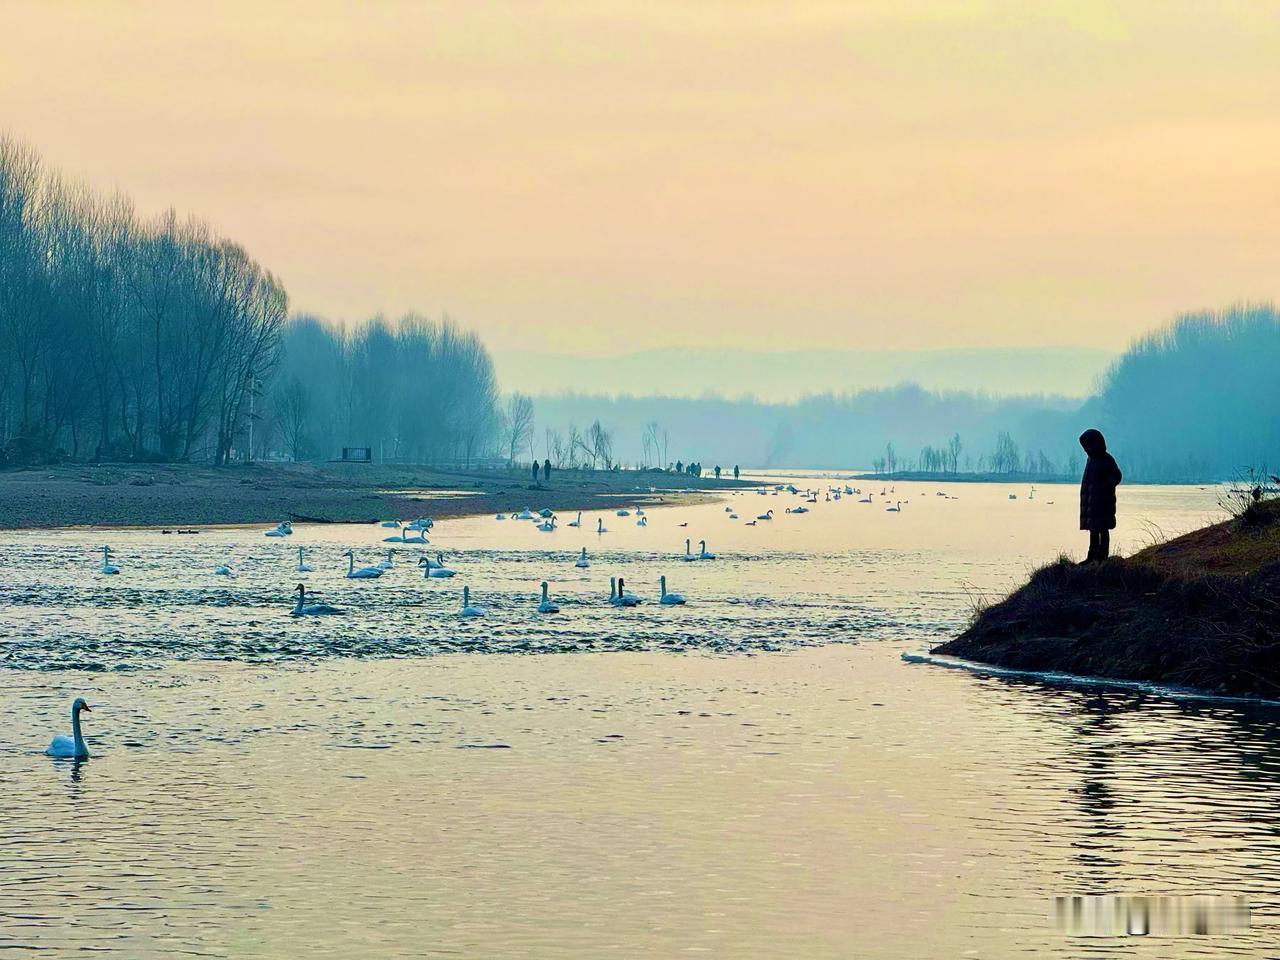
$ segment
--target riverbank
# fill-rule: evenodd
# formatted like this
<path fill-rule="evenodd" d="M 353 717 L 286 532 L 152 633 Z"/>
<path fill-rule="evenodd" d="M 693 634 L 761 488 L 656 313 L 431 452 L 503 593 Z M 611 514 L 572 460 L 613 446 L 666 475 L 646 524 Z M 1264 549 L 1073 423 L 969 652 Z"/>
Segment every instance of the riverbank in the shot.
<path fill-rule="evenodd" d="M 1127 559 L 1114 558 L 1102 564 L 1078 565 L 1064 558 L 1034 572 L 1028 583 L 1002 601 L 977 612 L 968 630 L 932 652 L 1013 669 L 1060 672 L 1182 686 L 1219 694 L 1280 698 L 1280 499 L 1253 505 L 1241 516 L 1147 548 Z"/>
<path fill-rule="evenodd" d="M 266 523 L 287 519 L 303 522 L 361 523 L 387 519 L 440 518 L 546 508 L 561 512 L 607 508 L 619 503 L 658 506 L 704 502 L 721 492 L 756 486 L 748 481 L 719 480 L 653 471 L 553 471 L 551 481 L 533 485 L 525 470 L 457 472 L 418 467 L 363 464 L 258 464 L 220 467 L 185 464 L 145 465 L 61 465 L 0 473 L 0 529 L 94 526 L 185 526 Z"/>

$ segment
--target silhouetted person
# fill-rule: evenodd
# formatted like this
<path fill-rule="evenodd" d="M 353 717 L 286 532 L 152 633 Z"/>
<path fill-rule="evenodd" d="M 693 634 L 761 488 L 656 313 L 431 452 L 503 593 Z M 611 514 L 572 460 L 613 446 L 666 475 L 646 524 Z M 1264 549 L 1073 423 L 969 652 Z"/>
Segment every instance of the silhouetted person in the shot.
<path fill-rule="evenodd" d="M 740 473 L 739 466 L 735 465 L 733 469 L 733 473 L 735 481 L 739 479 Z"/>
<path fill-rule="evenodd" d="M 714 469 L 715 478 L 718 480 L 721 478 L 721 468 L 718 464 Z"/>
<path fill-rule="evenodd" d="M 543 467 L 543 476 L 545 481 L 549 482 L 552 468 L 551 462 L 548 458 L 544 460 Z"/>
<path fill-rule="evenodd" d="M 682 461 L 678 460 L 676 463 L 676 473 L 684 473 L 684 466 Z"/>
<path fill-rule="evenodd" d="M 539 463 L 535 460 L 532 465 L 532 479 L 534 484 L 537 484 L 539 476 Z"/>
<path fill-rule="evenodd" d="M 1080 529 L 1089 531 L 1090 538 L 1087 562 L 1101 562 L 1109 556 L 1109 532 L 1116 527 L 1116 489 L 1122 480 L 1122 474 L 1114 458 L 1107 452 L 1105 440 L 1100 431 L 1090 428 L 1080 436 L 1079 441 L 1087 456 L 1080 489 Z"/>

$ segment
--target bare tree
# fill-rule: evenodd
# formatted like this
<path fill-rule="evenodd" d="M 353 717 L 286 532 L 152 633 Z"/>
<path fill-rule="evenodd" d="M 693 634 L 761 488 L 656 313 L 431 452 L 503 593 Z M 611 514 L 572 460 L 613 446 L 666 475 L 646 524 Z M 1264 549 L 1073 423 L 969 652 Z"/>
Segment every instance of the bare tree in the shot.
<path fill-rule="evenodd" d="M 530 442 L 534 432 L 534 411 L 532 399 L 525 394 L 515 393 L 508 397 L 502 413 L 502 423 L 503 441 L 506 447 L 508 465 L 514 464 L 517 454 L 526 443 Z"/>

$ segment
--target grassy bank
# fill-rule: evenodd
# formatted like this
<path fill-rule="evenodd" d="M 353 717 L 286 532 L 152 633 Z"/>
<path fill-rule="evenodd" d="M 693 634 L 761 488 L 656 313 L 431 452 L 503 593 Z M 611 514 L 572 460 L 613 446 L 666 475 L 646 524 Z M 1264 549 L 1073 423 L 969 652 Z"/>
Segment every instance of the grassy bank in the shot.
<path fill-rule="evenodd" d="M 1154 545 L 1127 559 L 1114 558 L 1100 565 L 1076 565 L 1064 559 L 1036 571 L 1027 584 L 1004 600 L 977 613 L 969 629 L 934 652 L 1017 669 L 1059 671 L 1103 677 L 1181 685 L 1221 693 L 1280 698 L 1280 500 L 1253 505 L 1241 518 L 1206 527 L 1165 543 Z"/>
<path fill-rule="evenodd" d="M 360 464 L 255 464 L 220 468 L 186 464 L 168 465 L 69 465 L 0 472 L 0 528 L 49 528 L 73 526 L 192 526 L 204 524 L 272 523 L 279 521 L 362 522 L 385 519 L 436 518 L 548 508 L 561 512 L 609 507 L 620 501 L 646 505 L 696 502 L 722 491 L 754 484 L 657 472 L 553 471 L 550 482 L 534 485 L 526 471 L 442 472 L 424 468 Z"/>

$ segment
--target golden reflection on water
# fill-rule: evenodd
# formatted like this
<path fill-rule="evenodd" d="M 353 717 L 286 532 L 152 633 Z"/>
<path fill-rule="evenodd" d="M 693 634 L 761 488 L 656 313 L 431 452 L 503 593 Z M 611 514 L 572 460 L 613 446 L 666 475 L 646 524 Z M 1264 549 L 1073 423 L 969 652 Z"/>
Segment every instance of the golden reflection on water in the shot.
<path fill-rule="evenodd" d="M 900 663 L 898 654 L 929 639 L 921 630 L 963 616 L 962 576 L 991 586 L 1072 536 L 1026 512 L 1006 553 L 983 556 L 1000 531 L 994 494 L 981 511 L 944 513 L 940 502 L 914 527 L 846 513 L 777 524 L 766 536 L 738 524 L 715 535 L 723 560 L 676 570 L 696 599 L 687 612 L 650 610 L 632 621 L 585 603 L 562 623 L 663 637 L 674 626 L 659 615 L 688 616 L 700 632 L 742 630 L 743 596 L 770 595 L 804 629 L 873 605 L 902 625 L 861 642 L 751 655 L 639 652 L 350 659 L 327 649 L 271 663 L 159 660 L 156 669 L 115 672 L 0 670 L 0 946 L 18 956 L 38 946 L 56 957 L 91 947 L 109 956 L 358 957 L 925 957 L 1266 956 L 1278 932 L 1280 845 L 1274 823 L 1280 762 L 1275 711 L 1100 689 L 1055 688 Z M 1052 897 L 1080 893 L 1245 893 L 1255 908 L 1247 936 L 1179 941 L 1067 939 L 1052 928 Z M 154 533 L 117 534 L 115 546 L 154 566 L 154 609 L 124 604 L 96 614 L 103 629 L 151 643 L 178 622 L 191 631 L 293 628 L 276 609 L 228 603 L 215 630 L 179 613 L 194 575 L 146 553 L 168 548 Z M 491 571 L 506 623 L 440 629 L 533 630 L 513 593 L 538 571 L 539 533 L 483 518 L 433 530 L 474 567 Z M 723 519 L 707 506 L 651 515 L 648 531 L 617 529 L 612 564 L 672 570 L 666 554 L 685 519 L 700 533 Z M 77 766 L 40 755 L 76 694 L 95 706 L 85 723 L 94 758 Z M 392 600 L 430 589 L 407 577 L 374 594 L 344 583 L 362 621 L 400 624 Z M 75 542 L 16 534 L 12 542 L 52 584 L 83 575 L 57 558 Z M 271 552 L 248 533 L 224 548 L 242 551 L 246 582 L 224 590 L 267 589 Z M 8 588 L 6 615 L 53 623 L 21 581 Z M 1149 512 L 1169 524 L 1208 508 L 1191 494 Z"/>

